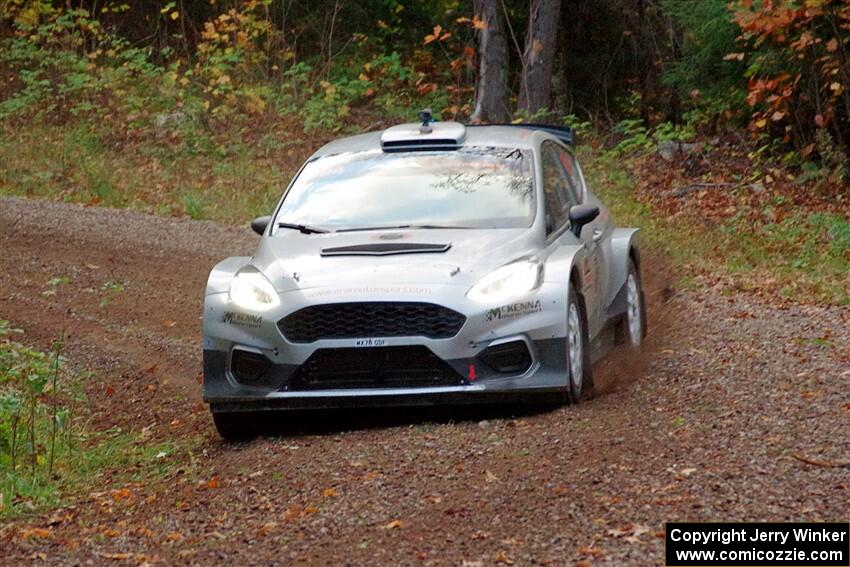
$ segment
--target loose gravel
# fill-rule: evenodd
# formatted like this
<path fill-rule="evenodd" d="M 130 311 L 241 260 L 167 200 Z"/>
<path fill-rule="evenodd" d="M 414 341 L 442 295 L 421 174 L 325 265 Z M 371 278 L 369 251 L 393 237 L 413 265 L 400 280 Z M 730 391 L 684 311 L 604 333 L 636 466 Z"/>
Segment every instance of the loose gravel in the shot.
<path fill-rule="evenodd" d="M 43 347 L 64 331 L 68 357 L 79 367 L 95 371 L 86 385 L 93 427 L 124 427 L 158 440 L 170 439 L 189 453 L 169 456 L 170 472 L 142 483 L 115 485 L 106 471 L 102 490 L 69 496 L 69 504 L 60 510 L 0 525 L 0 564 L 369 565 L 663 565 L 663 523 L 669 521 L 848 521 L 850 492 L 850 309 L 775 303 L 714 289 L 672 294 L 670 301 L 653 300 L 649 345 L 639 358 L 616 356 L 596 368 L 601 394 L 578 406 L 533 409 L 511 408 L 293 415 L 273 435 L 240 445 L 219 441 L 200 397 L 200 316 L 204 281 L 214 262 L 228 255 L 251 253 L 257 238 L 246 228 L 55 203 L 2 198 L 0 204 L 0 317 L 27 331 L 27 339 Z M 53 296 L 41 295 L 49 278 L 65 275 L 72 280 Z M 48 537 L 26 537 L 32 526 L 50 530 Z M 124 291 L 109 293 L 106 282 L 120 282 Z M 130 497 L 113 498 L 117 488 L 128 489 Z"/>

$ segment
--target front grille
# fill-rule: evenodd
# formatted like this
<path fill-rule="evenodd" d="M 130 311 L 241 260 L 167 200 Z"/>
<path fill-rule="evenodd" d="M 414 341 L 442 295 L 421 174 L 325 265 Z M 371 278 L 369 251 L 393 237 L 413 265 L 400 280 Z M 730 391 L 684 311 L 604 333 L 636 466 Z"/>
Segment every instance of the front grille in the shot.
<path fill-rule="evenodd" d="M 466 320 L 465 316 L 448 308 L 428 303 L 410 302 L 355 302 L 317 305 L 304 308 L 280 320 L 278 326 L 285 337 L 291 342 L 307 343 L 322 339 L 423 336 L 434 339 L 450 338 L 458 333 Z"/>
<path fill-rule="evenodd" d="M 290 383 L 290 390 L 313 390 L 320 389 L 418 387 L 458 385 L 463 383 L 462 377 L 426 347 L 419 345 L 404 346 L 318 349 L 296 371 Z"/>

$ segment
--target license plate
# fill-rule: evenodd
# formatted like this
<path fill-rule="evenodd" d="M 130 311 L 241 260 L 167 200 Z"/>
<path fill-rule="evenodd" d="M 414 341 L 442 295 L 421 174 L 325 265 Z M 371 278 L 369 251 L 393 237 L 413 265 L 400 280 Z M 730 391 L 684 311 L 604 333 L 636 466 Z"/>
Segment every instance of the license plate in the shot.
<path fill-rule="evenodd" d="M 364 339 L 359 339 L 355 341 L 354 346 L 357 347 L 370 347 L 385 346 L 386 342 L 385 339 L 377 338 L 368 338 Z"/>

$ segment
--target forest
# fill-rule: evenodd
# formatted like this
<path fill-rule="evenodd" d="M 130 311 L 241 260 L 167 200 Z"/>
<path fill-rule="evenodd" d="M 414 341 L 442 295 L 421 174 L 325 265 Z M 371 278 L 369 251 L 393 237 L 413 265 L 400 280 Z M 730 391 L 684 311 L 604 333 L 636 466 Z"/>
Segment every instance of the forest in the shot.
<path fill-rule="evenodd" d="M 138 2 L 5 0 L 2 5 L 2 81 L 0 116 L 4 121 L 37 118 L 56 124 L 85 119 L 110 121 L 114 127 L 135 132 L 148 124 L 143 117 L 179 111 L 208 128 L 220 128 L 239 118 L 268 120 L 298 113 L 307 129 L 346 130 L 376 117 L 406 117 L 419 107 L 430 106 L 444 119 L 489 121 L 534 120 L 583 122 L 620 133 L 643 127 L 674 138 L 746 130 L 748 141 L 798 168 L 827 167 L 837 180 L 843 180 L 850 108 L 847 41 L 850 34 L 850 5 L 842 0 L 530 0 L 425 1 L 404 3 L 395 0 L 298 2 L 282 0 Z"/>

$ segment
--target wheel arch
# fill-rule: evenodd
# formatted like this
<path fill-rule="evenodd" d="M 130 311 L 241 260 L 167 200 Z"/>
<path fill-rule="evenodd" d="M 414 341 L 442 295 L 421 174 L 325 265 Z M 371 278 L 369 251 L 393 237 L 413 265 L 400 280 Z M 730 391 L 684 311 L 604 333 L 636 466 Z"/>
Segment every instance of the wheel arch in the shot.
<path fill-rule="evenodd" d="M 633 260 L 640 273 L 640 254 L 639 229 L 633 228 L 618 228 L 613 231 L 611 238 L 611 255 L 608 288 L 608 297 L 612 301 L 625 283 L 628 272 L 629 261 Z"/>
<path fill-rule="evenodd" d="M 641 258 L 639 242 L 639 229 L 633 228 L 622 228 L 613 230 L 611 241 L 612 251 L 608 289 L 610 301 L 607 314 L 609 319 L 619 318 L 625 311 L 626 306 L 625 293 L 625 288 L 630 262 L 633 262 L 640 275 L 641 269 Z"/>

